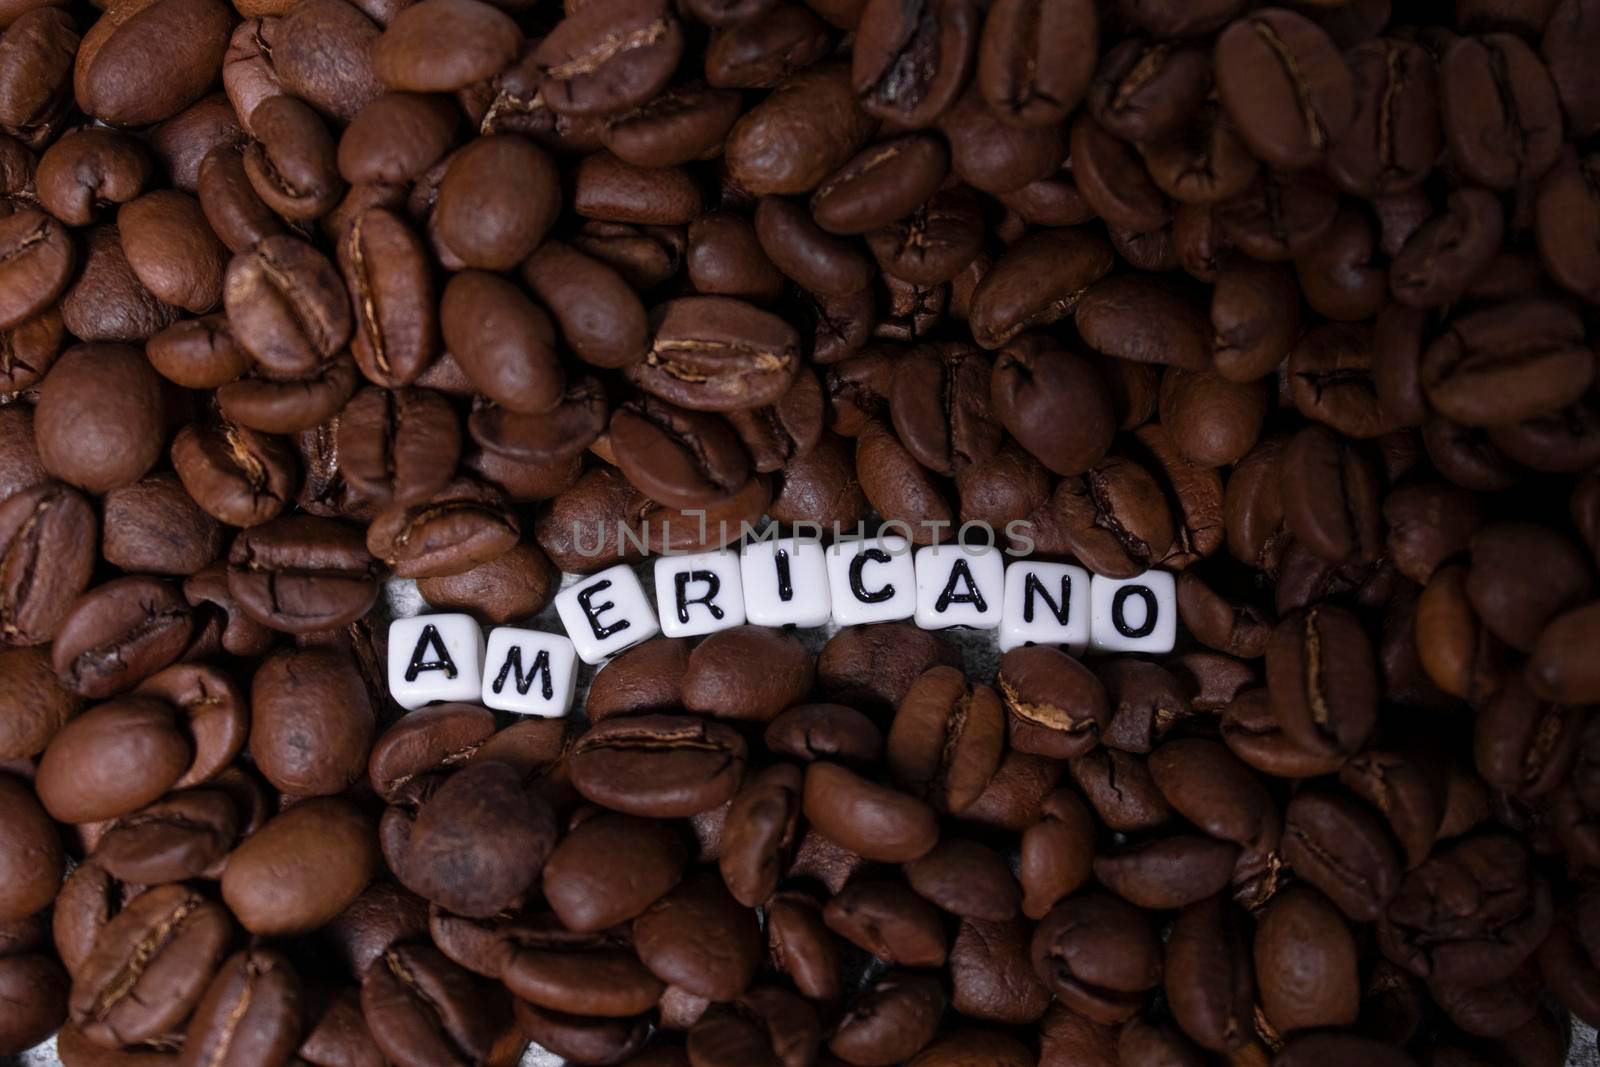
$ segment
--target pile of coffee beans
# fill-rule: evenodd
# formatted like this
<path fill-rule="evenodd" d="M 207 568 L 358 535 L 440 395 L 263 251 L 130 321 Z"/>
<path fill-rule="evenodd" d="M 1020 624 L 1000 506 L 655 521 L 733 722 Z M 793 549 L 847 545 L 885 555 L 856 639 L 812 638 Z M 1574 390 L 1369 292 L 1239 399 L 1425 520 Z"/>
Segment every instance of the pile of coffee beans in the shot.
<path fill-rule="evenodd" d="M 515 1064 L 532 1044 L 572 1063 L 648 1067 L 1558 1067 L 1573 1049 L 1573 1018 L 1600 1024 L 1600 342 L 1600 0 L 565 0 L 105 0 L 0 0 L 0 1057 L 51 1038 L 65 1067 L 438 1067 Z M 972 522 L 1106 577 L 1173 571 L 1186 636 L 1173 655 L 1075 658 L 1052 646 L 1012 648 L 993 677 L 967 672 L 949 639 L 902 622 L 844 628 L 817 653 L 794 632 L 752 626 L 637 645 L 604 666 L 571 719 L 517 719 L 461 703 L 401 712 L 383 686 L 383 582 L 415 578 L 427 605 L 496 626 L 538 614 L 563 573 L 588 573 L 656 551 L 716 548 L 762 517 L 787 525 L 895 521 L 922 544 Z"/>

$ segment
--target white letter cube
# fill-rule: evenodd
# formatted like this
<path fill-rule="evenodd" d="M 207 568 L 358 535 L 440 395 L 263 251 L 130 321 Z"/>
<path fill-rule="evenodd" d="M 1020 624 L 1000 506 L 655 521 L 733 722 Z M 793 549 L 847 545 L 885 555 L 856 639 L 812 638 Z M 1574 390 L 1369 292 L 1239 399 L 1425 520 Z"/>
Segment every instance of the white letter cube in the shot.
<path fill-rule="evenodd" d="M 917 595 L 915 623 L 924 630 L 958 627 L 992 629 L 1000 626 L 1005 588 L 1004 563 L 1000 551 L 993 547 L 963 547 L 956 543 L 922 547 L 915 553 L 915 572 Z"/>
<path fill-rule="evenodd" d="M 813 627 L 825 625 L 830 618 L 831 606 L 828 572 L 823 547 L 816 540 L 791 537 L 747 543 L 739 555 L 747 621 L 755 625 Z"/>
<path fill-rule="evenodd" d="M 557 613 L 580 658 L 586 663 L 596 664 L 613 654 L 656 635 L 660 629 L 647 595 L 629 565 L 619 564 L 584 578 L 562 590 L 555 598 Z"/>
<path fill-rule="evenodd" d="M 451 701 L 475 702 L 479 699 L 484 645 L 482 632 L 477 622 L 467 614 L 432 614 L 395 619 L 389 627 L 387 667 L 388 685 L 392 697 L 403 709 L 412 710 L 432 702 Z"/>
<path fill-rule="evenodd" d="M 1091 610 L 1090 601 L 1091 575 L 1084 568 L 1074 565 L 1023 560 L 1009 564 L 1006 571 L 1002 621 L 998 637 L 999 648 L 1003 652 L 1029 644 L 1059 646 L 1073 655 L 1081 655 L 1090 643 Z"/>
<path fill-rule="evenodd" d="M 1096 575 L 1091 579 L 1091 646 L 1099 652 L 1169 653 L 1175 645 L 1177 628 L 1177 609 L 1174 578 L 1169 572 L 1152 570 L 1131 579 L 1114 579 Z"/>
<path fill-rule="evenodd" d="M 908 619 L 916 613 L 916 578 L 913 558 L 907 539 L 897 536 L 843 539 L 828 548 L 827 561 L 833 620 L 844 626 Z"/>
<path fill-rule="evenodd" d="M 541 717 L 563 717 L 570 711 L 576 687 L 577 657 L 573 643 L 565 636 L 533 630 L 510 627 L 498 627 L 490 630 L 482 675 L 481 702 L 488 708 Z"/>
<path fill-rule="evenodd" d="M 655 560 L 654 571 L 657 606 L 662 632 L 670 637 L 699 636 L 742 625 L 747 621 L 739 555 L 736 550 L 722 550 L 697 554 L 660 556 Z"/>

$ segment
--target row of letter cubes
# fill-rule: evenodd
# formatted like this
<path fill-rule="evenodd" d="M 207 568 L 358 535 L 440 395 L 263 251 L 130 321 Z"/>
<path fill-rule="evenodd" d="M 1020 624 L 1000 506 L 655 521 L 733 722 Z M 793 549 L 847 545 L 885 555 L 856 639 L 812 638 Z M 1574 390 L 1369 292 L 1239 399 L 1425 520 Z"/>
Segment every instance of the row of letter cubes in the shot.
<path fill-rule="evenodd" d="M 479 701 L 493 709 L 556 717 L 570 710 L 579 659 L 591 665 L 662 632 L 671 637 L 698 636 L 744 624 L 813 627 L 832 621 L 842 626 L 909 619 L 925 629 L 963 627 L 997 630 L 1001 651 L 1027 644 L 1057 645 L 1071 651 L 1168 653 L 1175 643 L 1177 615 L 1173 576 L 1156 570 L 1130 579 L 1108 579 L 1067 564 L 1016 560 L 1007 565 L 998 549 L 940 545 L 911 550 L 904 538 L 884 537 L 844 541 L 825 548 L 813 539 L 759 540 L 734 550 L 657 558 L 653 567 L 658 615 L 632 568 L 620 564 L 565 587 L 554 602 L 567 636 L 513 627 L 493 628 L 486 644 L 477 623 L 467 615 L 429 615 L 396 620 L 390 629 L 388 677 L 392 697 L 407 710 L 435 701 Z"/>

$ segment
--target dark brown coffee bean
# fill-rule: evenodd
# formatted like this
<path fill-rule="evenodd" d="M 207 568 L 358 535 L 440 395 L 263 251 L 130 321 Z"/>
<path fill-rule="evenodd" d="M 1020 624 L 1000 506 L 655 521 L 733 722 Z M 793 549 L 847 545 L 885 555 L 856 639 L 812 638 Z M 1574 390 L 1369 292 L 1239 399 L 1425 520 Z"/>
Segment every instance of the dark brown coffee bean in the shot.
<path fill-rule="evenodd" d="M 1217 85 L 1222 100 L 1240 132 L 1256 155 L 1271 165 L 1291 170 L 1316 165 L 1347 130 L 1356 110 L 1352 75 L 1331 38 L 1311 20 L 1288 10 L 1271 10 L 1236 21 L 1217 40 Z"/>
<path fill-rule="evenodd" d="M 829 1049 L 845 1061 L 865 1065 L 889 1064 L 907 1061 L 934 1038 L 946 1006 L 945 994 L 938 980 L 930 975 L 890 971 L 852 1001 L 839 1021 L 829 1042 Z"/>
<path fill-rule="evenodd" d="M 1050 347 L 1041 335 L 1027 334 L 1006 345 L 997 357 L 990 385 L 994 412 L 1024 447 L 1055 473 L 1066 475 L 1081 473 L 1102 459 L 1114 432 L 1109 399 L 1099 374 L 1087 360 L 1063 349 Z M 1044 410 L 1059 411 L 1064 403 L 1073 405 L 1075 417 L 1069 420 L 1041 418 Z"/>
<path fill-rule="evenodd" d="M 907 882 L 916 893 L 948 913 L 968 919 L 997 922 L 1010 920 L 1018 914 L 1022 891 L 1000 854 L 972 840 L 947 838 L 926 855 L 905 865 Z"/>
<path fill-rule="evenodd" d="M 0 678 L 5 684 L 0 687 L 0 759 L 12 760 L 29 759 L 41 753 L 58 731 L 81 707 L 82 701 L 59 684 L 54 674 L 47 647 L 10 648 L 0 653 Z"/>
<path fill-rule="evenodd" d="M 1549 887 L 1541 874 L 1529 869 L 1525 846 L 1504 834 L 1470 838 L 1439 851 L 1406 877 L 1378 925 L 1379 944 L 1386 956 L 1408 970 L 1436 982 L 1484 983 L 1507 977 L 1517 969 L 1548 932 L 1553 918 Z M 1459 895 L 1462 904 L 1444 914 L 1437 910 L 1442 894 Z"/>
<path fill-rule="evenodd" d="M 790 77 L 732 127 L 725 146 L 726 161 L 733 177 L 753 196 L 809 193 L 843 165 L 870 139 L 878 123 L 859 106 L 850 85 L 851 73 L 847 64 L 826 63 L 813 65 Z M 773 154 L 766 146 L 783 143 L 787 150 Z"/>
<path fill-rule="evenodd" d="M 672 167 L 703 158 L 717 150 L 740 112 L 740 97 L 734 93 L 691 84 L 669 88 L 637 108 L 609 117 L 599 133 L 607 148 L 626 163 L 641 167 Z M 708 79 L 714 85 L 721 84 L 708 74 Z M 781 11 L 804 10 L 784 6 Z"/>
<path fill-rule="evenodd" d="M 1215 282 L 1209 316 L 1215 333 L 1215 361 L 1217 373 L 1233 381 L 1250 381 L 1269 375 L 1288 355 L 1300 324 L 1299 293 L 1292 274 L 1286 269 L 1238 255 L 1229 259 Z"/>
<path fill-rule="evenodd" d="M 1025 831 L 1021 840 L 1018 875 L 1023 891 L 1021 912 L 1030 919 L 1040 919 L 1059 902 L 1086 884 L 1092 875 L 1092 861 L 1095 848 L 1095 825 L 1089 809 L 1075 792 L 1060 789 L 1045 800 L 1041 819 Z"/>
<path fill-rule="evenodd" d="M 226 540 L 222 526 L 199 507 L 172 473 L 152 474 L 133 484 L 110 491 L 104 498 L 101 542 L 104 559 L 125 571 L 182 576 L 196 572 L 222 556 Z"/>
<path fill-rule="evenodd" d="M 1135 144 L 1167 135 L 1200 108 L 1210 85 L 1211 61 L 1202 48 L 1132 37 L 1104 54 L 1089 90 L 1089 105 L 1098 124 L 1113 135 Z"/>
<path fill-rule="evenodd" d="M 1095 745 L 1110 717 L 1103 686 L 1087 669 L 1058 649 L 1041 646 L 1016 648 L 1002 656 L 998 684 L 1008 716 L 1008 731 L 1011 745 L 1018 750 L 1063 759 L 1079 755 Z"/>
<path fill-rule="evenodd" d="M 40 387 L 35 432 L 41 464 L 54 476 L 97 494 L 137 480 L 154 464 L 162 448 L 164 433 L 160 380 L 135 348 L 119 345 L 79 345 L 65 351 Z"/>
<path fill-rule="evenodd" d="M 74 86 L 78 104 L 87 113 L 110 124 L 143 126 L 171 117 L 204 95 L 216 80 L 228 42 L 231 19 L 228 7 L 213 0 L 159 0 L 114 19 L 103 14 L 84 36 L 76 63 Z"/>
<path fill-rule="evenodd" d="M 1216 222 L 1223 236 L 1250 257 L 1269 262 L 1282 262 L 1307 253 L 1335 222 L 1339 205 L 1337 193 L 1313 171 L 1283 173 L 1267 170 L 1242 182 L 1243 189 L 1216 202 Z"/>
<path fill-rule="evenodd" d="M 1121 274 L 1097 280 L 1078 296 L 1074 319 L 1081 336 L 1095 350 L 1119 359 L 1199 370 L 1207 369 L 1210 329 L 1206 317 L 1192 291 L 1184 285 L 1149 275 Z"/>
<path fill-rule="evenodd" d="M 609 0 L 576 8 L 533 52 L 540 74 L 540 88 L 550 109 L 564 115 L 610 115 L 643 104 L 667 84 L 683 50 L 682 28 L 663 0 Z"/>
<path fill-rule="evenodd" d="M 111 1048 L 158 1039 L 180 1025 L 201 1000 L 209 980 L 222 959 L 233 930 L 226 910 L 179 883 L 155 888 L 138 897 L 100 931 L 92 952 L 75 975 L 71 1001 L 72 1020 L 94 1044 Z"/>
<path fill-rule="evenodd" d="M 469 917 L 488 918 L 515 907 L 534 886 L 558 836 L 555 817 L 548 804 L 525 786 L 519 773 L 506 763 L 489 760 L 474 762 L 450 776 L 426 802 L 410 830 L 409 843 L 397 873 L 404 885 L 452 913 Z"/>
<path fill-rule="evenodd" d="M 1327 788 L 1303 790 L 1295 795 L 1286 812 L 1283 855 L 1300 875 L 1316 886 L 1351 919 L 1361 922 L 1374 921 L 1399 887 L 1401 874 L 1400 858 L 1386 829 L 1375 813 L 1342 791 Z"/>
<path fill-rule="evenodd" d="M 61 620 L 52 652 L 52 662 L 63 685 L 85 697 L 102 698 L 127 690 L 180 656 L 192 635 L 192 612 L 174 585 L 151 577 L 122 577 L 102 584 L 80 597 Z"/>
<path fill-rule="evenodd" d="M 61 311 L 67 331 L 88 342 L 142 342 L 178 321 L 179 309 L 160 300 L 146 288 L 135 273 L 122 248 L 120 234 L 114 224 L 94 227 L 87 233 L 81 269 L 61 297 Z"/>
<path fill-rule="evenodd" d="M 799 339 L 792 326 L 777 317 L 745 303 L 725 297 L 684 297 L 667 302 L 652 313 L 654 338 L 644 359 L 628 370 L 629 379 L 647 392 L 693 410 L 724 411 L 766 406 L 777 402 L 792 381 L 799 362 Z"/>
<path fill-rule="evenodd" d="M 299 1044 L 304 1017 L 300 981 L 288 959 L 271 949 L 254 949 L 235 954 L 222 964 L 189 1024 L 180 1063 L 185 1067 L 201 1065 L 285 1064 Z"/>
<path fill-rule="evenodd" d="M 949 108 L 968 78 L 979 31 L 977 9 L 967 0 L 936 0 L 914 12 L 882 0 L 868 0 L 858 25 L 851 70 L 852 83 L 864 109 L 872 115 L 910 128 L 931 125 Z"/>
<path fill-rule="evenodd" d="M 345 190 L 337 166 L 337 146 L 323 121 L 309 105 L 294 97 L 282 94 L 263 101 L 250 112 L 250 127 L 254 139 L 245 149 L 243 159 L 244 172 L 259 198 L 272 210 L 292 221 L 316 218 L 328 213 Z"/>
<path fill-rule="evenodd" d="M 433 284 L 422 240 L 393 212 L 378 206 L 361 211 L 352 221 L 337 249 L 339 262 L 352 302 L 355 323 L 351 351 L 368 380 L 389 387 L 403 386 L 415 380 L 433 360 L 439 349 L 439 330 Z"/>
<path fill-rule="evenodd" d="M 624 161 L 609 152 L 603 151 L 584 157 L 573 175 L 573 210 L 582 217 L 610 223 L 656 226 L 678 226 L 692 221 L 703 211 L 703 198 L 699 187 L 686 169 L 639 167 Z"/>
<path fill-rule="evenodd" d="M 34 645 L 47 643 L 57 634 L 74 601 L 88 585 L 94 563 L 96 523 L 91 506 L 82 495 L 61 483 L 45 482 L 0 501 L 0 591 L 0 631 L 11 644 Z"/>
<path fill-rule="evenodd" d="M 1045 125 L 1064 120 L 1088 87 L 1092 67 L 1076 58 L 1066 64 L 1040 63 L 1035 55 L 1087 56 L 1097 32 L 1096 14 L 1092 5 L 1074 4 L 1059 6 L 1019 0 L 1009 0 L 993 7 L 985 18 L 977 68 L 977 83 L 989 105 L 1027 125 Z M 1040 74 L 1031 76 L 1022 73 L 1037 68 Z"/>
<path fill-rule="evenodd" d="M 1165 557 L 1175 537 L 1170 509 L 1158 484 L 1145 468 L 1126 458 L 1110 456 L 1081 476 L 1059 482 L 1047 507 L 1055 513 L 1063 538 L 1080 560 L 1096 574 L 1130 578 Z"/>
<path fill-rule="evenodd" d="M 886 623 L 843 629 L 826 643 L 816 662 L 819 685 L 829 698 L 862 710 L 880 721 L 894 712 L 917 678 L 933 666 L 960 666 L 958 650 L 941 636 L 905 623 Z"/>
<path fill-rule="evenodd" d="M 0 819 L 0 862 L 6 875 L 0 895 L 0 921 L 11 923 L 42 911 L 57 894 L 65 868 L 65 856 L 59 835 L 33 791 L 19 779 L 0 775 L 0 798 L 5 799 L 4 814 Z"/>
<path fill-rule="evenodd" d="M 377 598 L 377 564 L 368 553 L 358 531 L 329 520 L 305 516 L 282 517 L 240 534 L 229 553 L 228 590 L 244 613 L 269 628 L 292 634 L 340 628 L 364 614 Z"/>
<path fill-rule="evenodd" d="M 1357 1020 L 1360 1004 L 1361 982 L 1356 942 L 1342 916 L 1318 893 L 1305 887 L 1294 887 L 1275 896 L 1261 914 L 1254 947 L 1255 964 L 1265 1014 L 1272 1025 L 1283 1032 L 1350 1025 Z"/>
<path fill-rule="evenodd" d="M 1174 924 L 1168 948 L 1165 979 L 1173 1016 L 1185 1035 L 1205 1048 L 1226 1052 L 1244 1045 L 1252 1032 L 1251 1020 L 1255 997 L 1255 979 L 1248 936 L 1239 910 L 1222 894 L 1186 907 Z"/>
<path fill-rule="evenodd" d="M 321 253 L 293 236 L 267 236 L 251 252 L 234 257 L 228 268 L 224 294 L 230 330 L 239 344 L 251 354 L 268 377 L 293 378 L 307 376 L 335 355 L 351 336 L 352 323 L 348 298 L 335 268 Z"/>
<path fill-rule="evenodd" d="M 782 710 L 801 701 L 810 691 L 814 677 L 811 656 L 797 638 L 785 632 L 751 625 L 720 631 L 701 642 L 690 655 L 682 682 L 684 707 L 692 712 L 728 719 L 768 722 Z"/>
<path fill-rule="evenodd" d="M 1209 218 L 1210 212 L 1199 215 L 1184 212 L 1183 206 L 1201 207 L 1228 202 L 1247 193 L 1260 171 L 1260 164 L 1250 152 L 1224 108 L 1214 97 L 1208 97 L 1177 127 L 1163 136 L 1138 145 L 1151 181 L 1162 192 L 1180 203 L 1173 216 L 1177 221 Z"/>
<path fill-rule="evenodd" d="M 999 348 L 1025 329 L 1047 326 L 1071 313 L 1085 291 L 1108 272 L 1112 264 L 1112 250 L 1104 240 L 1081 230 L 1051 229 L 1029 236 L 1013 246 L 979 285 L 973 296 L 971 319 L 974 339 L 985 348 Z"/>
<path fill-rule="evenodd" d="M 341 792 L 365 773 L 374 730 L 373 712 L 364 684 L 353 660 L 335 649 L 307 648 L 282 651 L 263 663 L 252 681 L 250 749 L 262 774 L 281 791 L 302 796 L 335 794 Z"/>
<path fill-rule="evenodd" d="M 186 491 L 206 513 L 219 521 L 242 527 L 255 526 L 274 518 L 293 500 L 298 481 L 297 463 L 293 451 L 284 440 L 223 421 L 215 424 L 191 424 L 180 431 L 172 446 L 173 465 Z"/>
<path fill-rule="evenodd" d="M 769 723 L 763 737 L 768 750 L 809 762 L 819 759 L 829 759 L 850 765 L 865 766 L 876 762 L 883 749 L 884 739 L 882 733 L 872 721 L 856 709 L 840 704 L 806 704 L 793 707 L 781 713 Z"/>
<path fill-rule="evenodd" d="M 1297 434 L 1284 451 L 1281 469 L 1283 503 L 1286 523 L 1300 544 L 1328 560 L 1339 561 L 1353 559 L 1374 562 L 1381 553 L 1380 475 L 1368 457 L 1323 427 L 1313 425 Z"/>
<path fill-rule="evenodd" d="M 715 808 L 733 796 L 743 778 L 747 749 L 743 739 L 729 727 L 684 716 L 650 715 L 612 719 L 591 728 L 576 742 L 571 755 L 572 784 L 589 800 L 615 810 L 656 818 L 682 817 Z"/>
<path fill-rule="evenodd" d="M 547 315 L 510 282 L 482 271 L 465 271 L 454 276 L 445 291 L 440 314 L 445 342 L 475 385 L 491 399 L 514 412 L 524 414 L 547 412 L 561 402 L 566 379 L 556 358 L 554 330 Z"/>
<path fill-rule="evenodd" d="M 135 884 L 161 884 L 214 874 L 234 843 L 239 831 L 239 816 L 232 798 L 220 790 L 199 789 L 173 793 L 160 801 L 116 820 L 101 836 L 94 850 L 94 862 L 115 878 Z"/>
<path fill-rule="evenodd" d="M 950 281 L 978 258 L 983 242 L 983 223 L 977 198 L 970 188 L 957 185 L 937 192 L 903 218 L 867 233 L 866 240 L 881 268 L 886 272 L 914 284 L 935 285 Z"/>
<path fill-rule="evenodd" d="M 1067 131 L 1058 124 L 1027 126 L 1009 123 L 983 100 L 978 84 L 974 81 L 941 118 L 940 127 L 950 145 L 952 169 L 956 175 L 975 188 L 996 195 L 1014 192 L 1033 182 L 1056 174 L 1067 155 Z"/>
<path fill-rule="evenodd" d="M 550 308 L 566 341 L 583 360 L 597 367 L 626 367 L 642 357 L 648 344 L 648 331 L 643 304 L 613 268 L 558 241 L 547 241 L 522 265 L 522 275 L 529 288 Z"/>
<path fill-rule="evenodd" d="M 375 503 L 413 504 L 422 502 L 444 488 L 454 471 L 460 448 L 460 429 L 455 412 L 441 394 L 421 389 L 407 389 L 394 392 L 370 386 L 358 393 L 340 415 L 336 432 L 342 472 L 351 485 Z"/>
<path fill-rule="evenodd" d="M 399 1067 L 421 1067 L 425 1064 L 484 1062 L 508 1018 L 504 995 L 490 995 L 484 985 L 429 944 L 404 944 L 391 947 L 362 976 L 361 1005 L 374 1039 L 386 1058 Z"/>
<path fill-rule="evenodd" d="M 222 879 L 222 895 L 230 910 L 250 932 L 266 937 L 302 934 L 326 925 L 360 894 L 378 870 L 380 857 L 373 825 L 350 801 L 334 797 L 315 797 L 295 803 L 243 842 L 230 857 Z"/>
<path fill-rule="evenodd" d="M 942 142 L 928 134 L 913 134 L 869 146 L 830 177 L 814 192 L 810 206 L 818 225 L 834 234 L 863 234 L 888 225 L 923 206 L 938 189 L 948 168 L 948 153 Z"/>
<path fill-rule="evenodd" d="M 1267 678 L 1279 724 L 1295 742 L 1307 748 L 1347 754 L 1357 751 L 1371 733 L 1376 719 L 1377 697 L 1375 667 L 1370 643 L 1356 618 L 1342 607 L 1320 605 L 1282 620 L 1267 647 Z"/>
<path fill-rule="evenodd" d="M 1093 1020 L 1108 1023 L 1120 1022 L 1137 1012 L 1146 991 L 1161 982 L 1162 966 L 1158 939 L 1147 917 L 1126 903 L 1105 893 L 1087 893 L 1070 898 L 1053 909 L 1036 929 L 1032 947 L 1033 966 L 1040 979 L 1071 1009 Z"/>
<path fill-rule="evenodd" d="M 1386 415 L 1378 399 L 1373 377 L 1375 358 L 1373 332 L 1366 324 L 1325 323 L 1304 334 L 1291 353 L 1288 365 L 1291 395 L 1295 405 L 1306 417 L 1325 423 L 1346 436 L 1365 439 L 1378 436 L 1389 428 Z"/>
<path fill-rule="evenodd" d="M 135 695 L 151 697 L 164 701 L 178 713 L 180 723 L 193 747 L 193 757 L 187 769 L 174 784 L 175 789 L 186 789 L 218 779 L 243 748 L 249 732 L 249 713 L 243 694 L 230 676 L 217 667 L 180 662 L 151 676 L 135 690 Z M 262 649 L 253 649 L 249 654 L 257 654 Z"/>
<path fill-rule="evenodd" d="M 547 153 L 526 140 L 513 136 L 480 137 L 452 156 L 439 187 L 437 202 L 428 220 L 429 235 L 439 258 L 449 269 L 508 270 L 516 266 L 536 248 L 560 209 L 560 187 L 555 165 Z"/>
<path fill-rule="evenodd" d="M 1443 51 L 1438 72 L 1444 136 L 1458 165 L 1469 178 L 1492 189 L 1507 190 L 1524 181 L 1536 181 L 1560 158 L 1562 121 L 1560 103 L 1548 69 L 1524 39 L 1508 33 L 1491 33 L 1478 37 L 1456 37 Z"/>
<path fill-rule="evenodd" d="M 459 476 L 427 500 L 410 506 L 394 504 L 376 516 L 367 531 L 365 548 L 400 577 L 436 577 L 460 574 L 509 551 L 517 543 L 521 530 L 520 522 L 497 488 Z"/>
<path fill-rule="evenodd" d="M 141 142 L 126 134 L 106 127 L 85 126 L 66 132 L 39 157 L 36 182 L 39 203 L 53 216 L 70 226 L 89 226 L 103 205 L 125 203 L 139 196 L 151 175 L 153 162 Z"/>
<path fill-rule="evenodd" d="M 1581 327 L 1570 309 L 1547 301 L 1525 300 L 1465 315 L 1455 320 L 1424 352 L 1421 368 L 1422 382 L 1431 403 L 1446 417 L 1470 426 L 1511 422 L 1551 412 L 1575 401 L 1595 376 L 1593 355 L 1580 344 Z"/>
<path fill-rule="evenodd" d="M 1101 127 L 1090 113 L 1078 115 L 1072 127 L 1070 154 L 1075 184 L 1086 201 L 1110 226 L 1136 232 L 1158 230 L 1170 220 L 1170 206 L 1133 148 Z"/>
<path fill-rule="evenodd" d="M 571 930 L 582 932 L 599 930 L 636 917 L 675 886 L 682 877 L 685 859 L 684 847 L 666 824 L 620 814 L 598 814 L 584 821 L 561 841 L 544 867 L 543 885 L 546 898 L 563 923 Z"/>
<path fill-rule="evenodd" d="M 634 485 L 653 499 L 672 506 L 693 507 L 728 496 L 742 487 L 749 475 L 749 459 L 728 423 L 715 414 L 689 411 L 647 396 L 626 402 L 612 414 L 608 435 L 619 467 Z"/>
<path fill-rule="evenodd" d="M 970 686 L 957 668 L 935 666 L 917 678 L 902 700 L 887 738 L 887 763 L 896 783 L 945 811 L 960 812 L 980 794 L 997 767 L 1004 744 L 1004 726 L 1000 700 L 989 686 Z"/>
<path fill-rule="evenodd" d="M 1501 247 L 1504 226 L 1501 206 L 1493 195 L 1482 189 L 1468 188 L 1452 193 L 1446 210 L 1421 227 L 1406 243 L 1391 265 L 1390 284 L 1396 299 L 1405 305 L 1422 308 L 1437 307 L 1454 302 L 1483 271 Z"/>
<path fill-rule="evenodd" d="M 933 809 L 917 799 L 865 780 L 835 764 L 821 761 L 808 765 L 805 778 L 804 814 L 825 835 L 864 857 L 882 862 L 906 862 L 926 854 L 938 841 L 938 828 Z"/>

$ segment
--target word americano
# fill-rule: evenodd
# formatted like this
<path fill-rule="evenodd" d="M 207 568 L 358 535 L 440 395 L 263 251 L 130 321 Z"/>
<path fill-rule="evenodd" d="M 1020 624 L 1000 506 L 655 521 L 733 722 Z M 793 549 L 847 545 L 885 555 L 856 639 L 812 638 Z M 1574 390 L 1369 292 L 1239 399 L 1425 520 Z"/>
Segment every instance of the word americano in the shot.
<path fill-rule="evenodd" d="M 959 627 L 995 630 L 1001 651 L 1027 644 L 1055 645 L 1070 651 L 1169 653 L 1177 640 L 1176 588 L 1171 573 L 1153 570 L 1125 580 L 1097 576 L 1075 565 L 1019 559 L 1007 563 L 997 547 L 948 544 L 916 548 L 902 537 L 881 534 L 823 544 L 807 537 L 764 538 L 721 551 L 656 557 L 653 574 L 657 611 L 631 566 L 623 564 L 568 582 L 554 600 L 565 634 L 505 626 L 491 628 L 487 640 L 475 619 L 463 614 L 433 614 L 397 619 L 390 625 L 387 673 L 393 699 L 408 710 L 436 701 L 475 701 L 499 710 L 543 716 L 567 715 L 576 687 L 578 660 L 593 665 L 656 635 L 694 637 L 741 625 L 816 627 L 831 621 L 841 626 L 910 619 L 926 630 Z"/>

